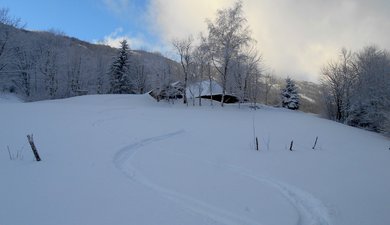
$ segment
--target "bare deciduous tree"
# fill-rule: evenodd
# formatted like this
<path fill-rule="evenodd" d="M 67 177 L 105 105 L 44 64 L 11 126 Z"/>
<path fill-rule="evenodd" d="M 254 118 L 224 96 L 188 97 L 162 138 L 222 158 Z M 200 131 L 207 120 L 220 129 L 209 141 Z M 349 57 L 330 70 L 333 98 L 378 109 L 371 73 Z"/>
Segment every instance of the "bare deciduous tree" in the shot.
<path fill-rule="evenodd" d="M 130 81 L 133 88 L 134 93 L 138 94 L 142 94 L 145 93 L 146 90 L 147 78 L 145 70 L 145 66 L 138 62 L 134 62 L 136 63 L 132 65 L 132 75 Z"/>
<path fill-rule="evenodd" d="M 330 118 L 354 126 L 360 127 L 379 132 L 389 133 L 390 103 L 390 54 L 385 50 L 381 50 L 374 46 L 369 46 L 354 54 L 344 49 L 341 52 L 339 60 L 335 62 L 331 62 L 322 69 L 323 81 L 328 112 Z"/>
<path fill-rule="evenodd" d="M 7 8 L 0 8 L 0 23 L 1 23 L 17 28 L 24 28 L 25 26 L 25 24 L 22 24 L 22 22 L 20 18 L 12 17 L 9 12 L 9 9 Z"/>
<path fill-rule="evenodd" d="M 355 82 L 355 68 L 351 52 L 343 48 L 340 54 L 339 61 L 335 62 L 329 62 L 328 65 L 322 68 L 322 83 L 327 86 L 330 92 L 333 99 L 332 102 L 334 105 L 334 118 L 338 121 L 344 122 L 347 117 L 347 108 L 349 108 L 349 104 L 352 84 Z"/>
<path fill-rule="evenodd" d="M 41 62 L 40 67 L 40 71 L 43 75 L 45 83 L 45 88 L 47 93 L 50 98 L 55 98 L 59 87 L 57 75 L 58 71 L 58 54 L 55 49 L 50 49 L 45 48 L 47 49 L 42 49 Z"/>
<path fill-rule="evenodd" d="M 264 75 L 262 84 L 263 88 L 264 98 L 264 102 L 267 106 L 269 103 L 269 96 L 272 89 L 276 84 L 277 81 L 275 77 L 272 73 L 268 73 Z"/>
<path fill-rule="evenodd" d="M 183 103 L 188 105 L 188 102 L 186 92 L 188 85 L 188 79 L 191 72 L 191 66 L 193 62 L 192 56 L 193 44 L 193 38 L 194 37 L 190 36 L 189 37 L 179 40 L 181 39 L 176 39 L 172 41 L 172 43 L 178 54 L 180 58 L 180 63 L 182 67 L 184 78 L 184 83 Z"/>
<path fill-rule="evenodd" d="M 67 76 L 68 80 L 67 85 L 67 92 L 68 92 L 67 96 L 73 96 L 77 95 L 80 90 L 82 85 L 81 82 L 82 69 L 84 68 L 82 62 L 82 55 L 79 51 L 75 50 L 71 53 L 71 57 L 69 57 L 68 66 Z"/>
<path fill-rule="evenodd" d="M 33 75 L 36 75 L 36 65 L 39 57 L 33 49 L 28 49 L 25 47 L 19 46 L 14 49 L 15 60 L 13 60 L 13 66 L 15 70 L 15 74 L 13 82 L 28 100 L 30 99 L 33 89 L 33 82 L 32 84 Z"/>
<path fill-rule="evenodd" d="M 5 32 L 1 32 L 0 35 L 0 72 L 6 67 L 9 61 L 9 60 L 6 54 L 8 41 L 9 41 L 9 32 L 6 30 L 3 31 Z"/>
<path fill-rule="evenodd" d="M 232 8 L 222 9 L 217 11 L 217 16 L 215 22 L 208 21 L 209 40 L 210 48 L 212 55 L 212 61 L 216 69 L 220 75 L 222 87 L 222 93 L 221 106 L 223 106 L 227 89 L 227 84 L 231 71 L 233 60 L 240 52 L 245 47 L 249 45 L 252 40 L 246 18 L 244 17 L 242 7 L 242 1 L 237 1 Z"/>
<path fill-rule="evenodd" d="M 101 56 L 97 58 L 96 65 L 96 93 L 99 94 L 103 94 L 106 92 L 105 89 L 105 85 L 107 82 L 106 69 L 107 71 L 106 65 L 103 61 L 103 59 Z"/>

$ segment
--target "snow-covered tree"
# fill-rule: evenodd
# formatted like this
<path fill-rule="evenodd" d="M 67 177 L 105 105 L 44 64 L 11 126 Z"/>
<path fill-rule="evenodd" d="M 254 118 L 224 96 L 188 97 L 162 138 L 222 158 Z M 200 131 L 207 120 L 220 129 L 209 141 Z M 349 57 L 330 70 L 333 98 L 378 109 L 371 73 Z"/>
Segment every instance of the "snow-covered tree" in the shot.
<path fill-rule="evenodd" d="M 193 63 L 193 57 L 192 53 L 193 49 L 193 40 L 192 36 L 188 36 L 190 37 L 184 39 L 178 40 L 180 39 L 174 39 L 172 43 L 176 51 L 180 58 L 180 64 L 181 64 L 184 76 L 184 80 L 183 84 L 184 86 L 184 90 L 186 90 L 188 86 L 188 81 L 189 77 L 191 74 L 191 67 Z M 186 96 L 186 91 L 184 91 L 183 96 L 183 103 L 188 105 L 187 94 Z"/>
<path fill-rule="evenodd" d="M 135 62 L 135 64 L 133 64 L 131 68 L 132 70 L 130 82 L 133 89 L 132 91 L 136 94 L 142 94 L 146 92 L 147 77 L 145 71 L 145 66 L 138 62 Z"/>
<path fill-rule="evenodd" d="M 351 95 L 350 104 L 348 108 L 348 115 L 346 121 L 349 124 L 353 126 L 361 127 L 378 132 L 389 133 L 389 127 L 387 127 L 390 110 L 390 54 L 385 50 L 381 50 L 374 46 L 369 46 L 358 52 L 355 61 L 357 77 L 353 87 L 353 91 Z"/>
<path fill-rule="evenodd" d="M 208 91 L 210 95 L 210 105 L 213 105 L 212 94 L 213 96 L 213 83 L 215 83 L 214 79 L 214 75 L 212 67 L 212 58 L 210 52 L 210 45 L 209 45 L 207 37 L 205 37 L 202 33 L 199 35 L 200 39 L 200 44 L 199 44 L 194 52 L 194 58 L 196 66 L 195 65 L 196 71 L 196 76 L 198 91 L 198 95 L 199 106 L 203 105 L 202 104 L 202 101 L 201 94 L 204 90 L 206 88 Z M 208 87 L 204 87 L 204 82 L 203 81 L 207 79 L 208 81 Z"/>
<path fill-rule="evenodd" d="M 245 48 L 234 60 L 232 69 L 233 77 L 233 83 L 228 85 L 231 86 L 232 90 L 231 92 L 235 94 L 239 98 L 239 102 L 241 103 L 249 99 L 254 105 L 257 101 L 257 98 L 259 94 L 259 81 L 261 74 L 261 70 L 260 65 L 262 58 L 254 46 L 249 48 Z"/>
<path fill-rule="evenodd" d="M 45 85 L 45 89 L 48 96 L 53 99 L 56 97 L 59 86 L 58 77 L 58 69 L 59 71 L 58 62 L 58 53 L 56 49 L 52 48 L 46 48 L 42 46 L 41 53 L 41 60 L 39 69 L 43 77 Z"/>
<path fill-rule="evenodd" d="M 390 116 L 390 55 L 386 50 L 382 50 L 374 46 L 369 46 L 354 54 L 344 49 L 341 52 L 341 57 L 335 62 L 331 62 L 323 68 L 323 95 L 325 99 L 327 113 L 330 118 L 353 126 L 360 127 L 377 132 L 390 133 L 389 120 Z"/>
<path fill-rule="evenodd" d="M 4 31 L 0 33 L 0 72 L 6 67 L 9 60 L 7 54 L 7 44 L 9 40 L 9 32 L 5 30 Z"/>
<path fill-rule="evenodd" d="M 121 47 L 116 58 L 114 60 L 109 70 L 110 82 L 111 87 L 110 88 L 110 93 L 113 94 L 123 94 L 130 93 L 131 89 L 130 88 L 130 83 L 128 75 L 129 69 L 129 62 L 128 55 L 129 47 L 126 40 L 124 40 L 119 43 L 121 43 Z"/>
<path fill-rule="evenodd" d="M 77 51 L 75 51 L 71 56 L 69 59 L 68 63 L 67 76 L 68 80 L 67 85 L 67 96 L 73 96 L 77 95 L 81 88 L 81 76 L 83 67 L 82 62 L 81 54 Z"/>
<path fill-rule="evenodd" d="M 343 48 L 340 53 L 339 59 L 334 62 L 332 61 L 322 68 L 322 82 L 326 87 L 325 89 L 328 95 L 328 99 L 332 100 L 331 102 L 327 101 L 327 108 L 331 109 L 329 117 L 338 121 L 344 122 L 348 116 L 348 108 L 350 108 L 350 104 L 353 85 L 356 80 L 356 68 L 353 56 L 351 52 Z"/>
<path fill-rule="evenodd" d="M 286 80 L 286 86 L 282 91 L 281 96 L 282 94 L 282 107 L 287 108 L 293 110 L 298 110 L 299 108 L 299 97 L 298 93 L 297 88 L 294 81 L 290 78 L 288 77 Z"/>
<path fill-rule="evenodd" d="M 198 105 L 201 106 L 202 104 L 202 99 L 201 97 L 205 90 L 206 89 L 212 93 L 212 86 L 206 88 L 205 85 L 207 83 L 211 83 L 213 79 L 212 76 L 213 76 L 211 68 L 211 59 L 210 55 L 209 46 L 207 42 L 207 38 L 200 34 L 200 41 L 199 45 L 194 48 L 193 54 L 193 60 L 192 73 L 190 77 L 190 87 L 187 89 L 192 99 L 193 105 L 195 105 L 195 99 L 198 98 Z M 206 78 L 209 82 L 205 82 Z"/>
<path fill-rule="evenodd" d="M 226 92 L 228 87 L 228 80 L 231 79 L 232 74 L 231 70 L 234 59 L 241 52 L 243 48 L 248 46 L 253 39 L 250 36 L 250 31 L 246 19 L 243 14 L 243 6 L 241 1 L 237 1 L 232 8 L 222 9 L 218 10 L 215 22 L 208 21 L 208 30 L 209 32 L 208 41 L 210 45 L 210 49 L 212 56 L 212 62 L 219 74 L 222 86 L 222 93 L 221 106 L 223 106 Z"/>
<path fill-rule="evenodd" d="M 20 46 L 14 49 L 15 60 L 13 62 L 13 66 L 15 70 L 15 77 L 13 80 L 13 82 L 20 92 L 19 93 L 23 94 L 28 100 L 31 96 L 32 92 L 32 80 L 33 76 L 36 72 L 36 67 L 35 66 L 37 62 L 38 57 L 35 53 L 33 49 L 25 50 L 27 49 Z"/>

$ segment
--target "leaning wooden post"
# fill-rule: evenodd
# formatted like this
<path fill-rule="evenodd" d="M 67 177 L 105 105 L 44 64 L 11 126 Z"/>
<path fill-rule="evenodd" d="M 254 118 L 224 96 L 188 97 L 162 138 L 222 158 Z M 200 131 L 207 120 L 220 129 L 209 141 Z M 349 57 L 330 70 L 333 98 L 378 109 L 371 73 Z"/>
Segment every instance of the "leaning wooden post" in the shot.
<path fill-rule="evenodd" d="M 293 151 L 293 141 L 292 139 L 289 150 L 292 151 Z"/>
<path fill-rule="evenodd" d="M 9 155 L 10 160 L 14 160 L 13 159 L 9 146 L 7 146 L 7 148 Z M 389 150 L 390 150 L 390 149 L 389 148 Z"/>
<path fill-rule="evenodd" d="M 39 155 L 33 140 L 33 134 L 29 135 L 27 135 L 27 139 L 28 139 L 30 145 L 36 160 L 37 161 L 41 161 L 41 159 Z"/>
<path fill-rule="evenodd" d="M 318 139 L 318 135 L 315 140 L 314 146 L 311 148 L 314 150 L 317 144 Z"/>

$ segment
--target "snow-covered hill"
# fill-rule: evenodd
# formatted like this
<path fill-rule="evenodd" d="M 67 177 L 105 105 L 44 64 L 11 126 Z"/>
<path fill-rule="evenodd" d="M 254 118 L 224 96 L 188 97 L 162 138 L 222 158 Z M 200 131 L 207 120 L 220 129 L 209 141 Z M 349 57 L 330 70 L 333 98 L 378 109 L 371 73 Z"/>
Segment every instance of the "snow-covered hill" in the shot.
<path fill-rule="evenodd" d="M 383 136 L 343 125 L 302 113 L 266 107 L 256 110 L 232 105 L 224 108 L 216 107 L 186 107 L 177 104 L 157 103 L 147 95 L 134 96 L 126 95 L 106 95 L 102 96 L 86 96 L 61 100 L 26 103 L 0 101 L 0 224 L 5 225 L 95 225 L 120 224 L 151 225 L 249 224 L 278 225 L 298 224 L 303 225 L 390 225 L 390 141 Z M 35 163 L 25 135 L 32 133 L 43 161 Z M 255 151 L 253 147 L 253 120 L 260 143 L 260 151 Z M 316 136 L 320 137 L 316 149 L 312 149 Z M 287 150 L 294 139 L 294 151 Z M 7 146 L 15 159 L 10 161 Z"/>

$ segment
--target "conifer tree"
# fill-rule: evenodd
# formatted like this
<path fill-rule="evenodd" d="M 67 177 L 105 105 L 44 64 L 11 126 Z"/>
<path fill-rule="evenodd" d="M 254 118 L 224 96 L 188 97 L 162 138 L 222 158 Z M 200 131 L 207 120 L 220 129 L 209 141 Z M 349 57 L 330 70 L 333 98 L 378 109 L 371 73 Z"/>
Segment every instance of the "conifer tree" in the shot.
<path fill-rule="evenodd" d="M 121 47 L 118 53 L 118 55 L 112 64 L 109 71 L 110 81 L 110 93 L 113 94 L 125 94 L 130 93 L 130 84 L 128 75 L 129 67 L 129 62 L 128 55 L 129 47 L 126 40 L 121 41 Z"/>
<path fill-rule="evenodd" d="M 297 88 L 295 85 L 295 83 L 291 78 L 287 78 L 286 81 L 286 86 L 282 91 L 282 107 L 287 108 L 293 110 L 298 110 L 299 108 L 299 97 L 298 93 Z"/>

